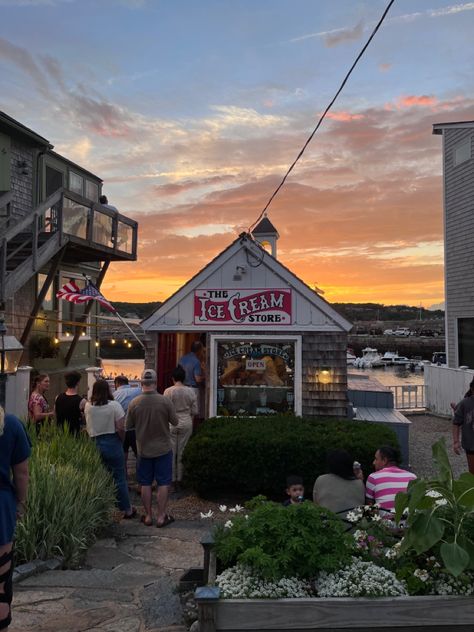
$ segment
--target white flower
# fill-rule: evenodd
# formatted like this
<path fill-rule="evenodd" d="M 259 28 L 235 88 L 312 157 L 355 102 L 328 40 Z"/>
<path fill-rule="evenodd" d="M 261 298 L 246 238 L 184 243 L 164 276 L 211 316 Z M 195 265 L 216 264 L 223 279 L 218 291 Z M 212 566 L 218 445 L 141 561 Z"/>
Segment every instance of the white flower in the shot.
<path fill-rule="evenodd" d="M 393 559 L 397 557 L 398 553 L 398 550 L 394 547 L 390 548 L 388 548 L 385 552 L 385 557 L 389 559 Z"/>
<path fill-rule="evenodd" d="M 222 512 L 226 512 L 227 510 L 227 506 L 225 505 L 219 505 L 219 510 Z"/>
<path fill-rule="evenodd" d="M 419 569 L 417 568 L 412 574 L 423 582 L 426 582 L 429 578 L 429 572 L 424 569 Z"/>
<path fill-rule="evenodd" d="M 435 501 L 435 505 L 438 506 L 442 506 L 447 505 L 448 502 L 446 498 L 440 498 L 436 500 Z"/>
<path fill-rule="evenodd" d="M 248 520 L 249 519 L 249 515 L 247 514 L 244 515 L 245 520 Z"/>
<path fill-rule="evenodd" d="M 200 512 L 200 515 L 201 519 L 209 519 L 213 517 L 214 516 L 214 512 L 211 510 L 210 510 L 206 513 Z"/>
<path fill-rule="evenodd" d="M 347 520 L 352 523 L 355 523 L 359 521 L 362 517 L 362 512 L 358 509 L 350 511 L 346 514 L 346 520 Z"/>
<path fill-rule="evenodd" d="M 311 596 L 311 589 L 308 583 L 297 578 L 283 578 L 279 580 L 269 581 L 261 579 L 252 575 L 251 570 L 241 564 L 227 569 L 216 578 L 216 584 L 221 588 L 221 598 L 269 598 L 273 599 L 284 598 L 303 598 Z"/>
<path fill-rule="evenodd" d="M 435 498 L 441 498 L 442 496 L 442 494 L 436 490 L 428 490 L 425 495 L 428 497 Z"/>
<path fill-rule="evenodd" d="M 228 520 L 224 525 L 225 528 L 230 528 L 234 525 L 233 524 L 232 520 Z"/>
<path fill-rule="evenodd" d="M 381 516 L 379 514 L 375 514 L 372 518 L 373 523 L 374 522 L 378 522 L 382 520 Z"/>
<path fill-rule="evenodd" d="M 243 506 L 241 506 L 238 504 L 236 504 L 234 508 L 234 510 L 236 513 L 240 513 L 243 509 Z"/>
<path fill-rule="evenodd" d="M 321 572 L 316 580 L 315 585 L 319 597 L 364 597 L 398 596 L 407 594 L 403 585 L 392 572 L 371 562 L 365 562 L 354 557 L 352 563 L 344 568 L 334 573 Z"/>

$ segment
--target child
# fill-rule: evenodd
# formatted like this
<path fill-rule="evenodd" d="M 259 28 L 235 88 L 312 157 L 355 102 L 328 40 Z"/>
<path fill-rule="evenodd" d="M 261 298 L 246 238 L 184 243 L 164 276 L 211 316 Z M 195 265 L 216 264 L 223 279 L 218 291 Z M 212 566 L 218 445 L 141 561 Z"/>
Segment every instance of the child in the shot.
<path fill-rule="evenodd" d="M 292 475 L 287 477 L 286 486 L 286 492 L 289 498 L 283 502 L 283 506 L 288 506 L 294 504 L 298 504 L 304 501 L 304 492 L 303 479 L 298 476 Z"/>

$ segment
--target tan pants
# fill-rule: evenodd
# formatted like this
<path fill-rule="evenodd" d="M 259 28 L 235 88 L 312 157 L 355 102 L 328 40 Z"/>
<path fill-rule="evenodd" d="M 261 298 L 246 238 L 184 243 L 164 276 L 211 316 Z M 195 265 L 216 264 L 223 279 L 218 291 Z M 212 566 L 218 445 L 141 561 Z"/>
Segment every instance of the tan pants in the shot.
<path fill-rule="evenodd" d="M 173 455 L 173 469 L 172 480 L 180 482 L 183 474 L 182 457 L 185 447 L 192 433 L 193 427 L 191 422 L 187 423 L 181 424 L 170 429 Z"/>

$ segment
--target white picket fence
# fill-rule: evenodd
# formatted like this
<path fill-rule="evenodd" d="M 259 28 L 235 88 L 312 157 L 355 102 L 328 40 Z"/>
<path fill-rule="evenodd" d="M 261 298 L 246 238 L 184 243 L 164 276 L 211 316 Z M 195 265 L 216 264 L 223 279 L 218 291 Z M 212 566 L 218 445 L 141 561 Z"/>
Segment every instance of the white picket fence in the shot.
<path fill-rule="evenodd" d="M 425 387 L 424 383 L 419 385 L 397 385 L 389 386 L 394 395 L 394 408 L 401 410 L 418 410 L 426 408 Z"/>
<path fill-rule="evenodd" d="M 448 416 L 452 416 L 451 402 L 459 402 L 469 388 L 469 384 L 474 377 L 474 371 L 469 369 L 457 369 L 433 365 L 426 365 L 424 371 L 424 375 L 426 402 L 426 407 L 429 411 L 439 415 Z"/>

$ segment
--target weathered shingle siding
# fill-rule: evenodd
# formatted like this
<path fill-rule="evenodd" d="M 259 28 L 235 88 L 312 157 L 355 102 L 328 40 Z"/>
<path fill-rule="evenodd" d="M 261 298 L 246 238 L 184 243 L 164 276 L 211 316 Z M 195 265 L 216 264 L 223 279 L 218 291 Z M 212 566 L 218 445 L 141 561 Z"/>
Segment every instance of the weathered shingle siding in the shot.
<path fill-rule="evenodd" d="M 14 194 L 12 202 L 11 213 L 13 217 L 19 219 L 31 213 L 33 209 L 34 202 L 33 195 L 34 162 L 36 150 L 30 146 L 12 137 L 11 152 L 11 188 Z M 25 163 L 25 168 L 19 165 Z"/>
<path fill-rule="evenodd" d="M 474 317 L 474 285 L 473 281 L 474 269 L 474 159 L 474 129 L 445 129 L 444 134 L 445 213 L 446 285 L 446 318 L 447 326 L 446 337 L 448 352 L 448 365 L 454 367 L 458 365 L 457 340 L 456 330 L 457 326 L 457 318 Z M 471 158 L 458 165 L 454 165 L 454 151 L 457 145 L 470 137 L 471 142 Z"/>

